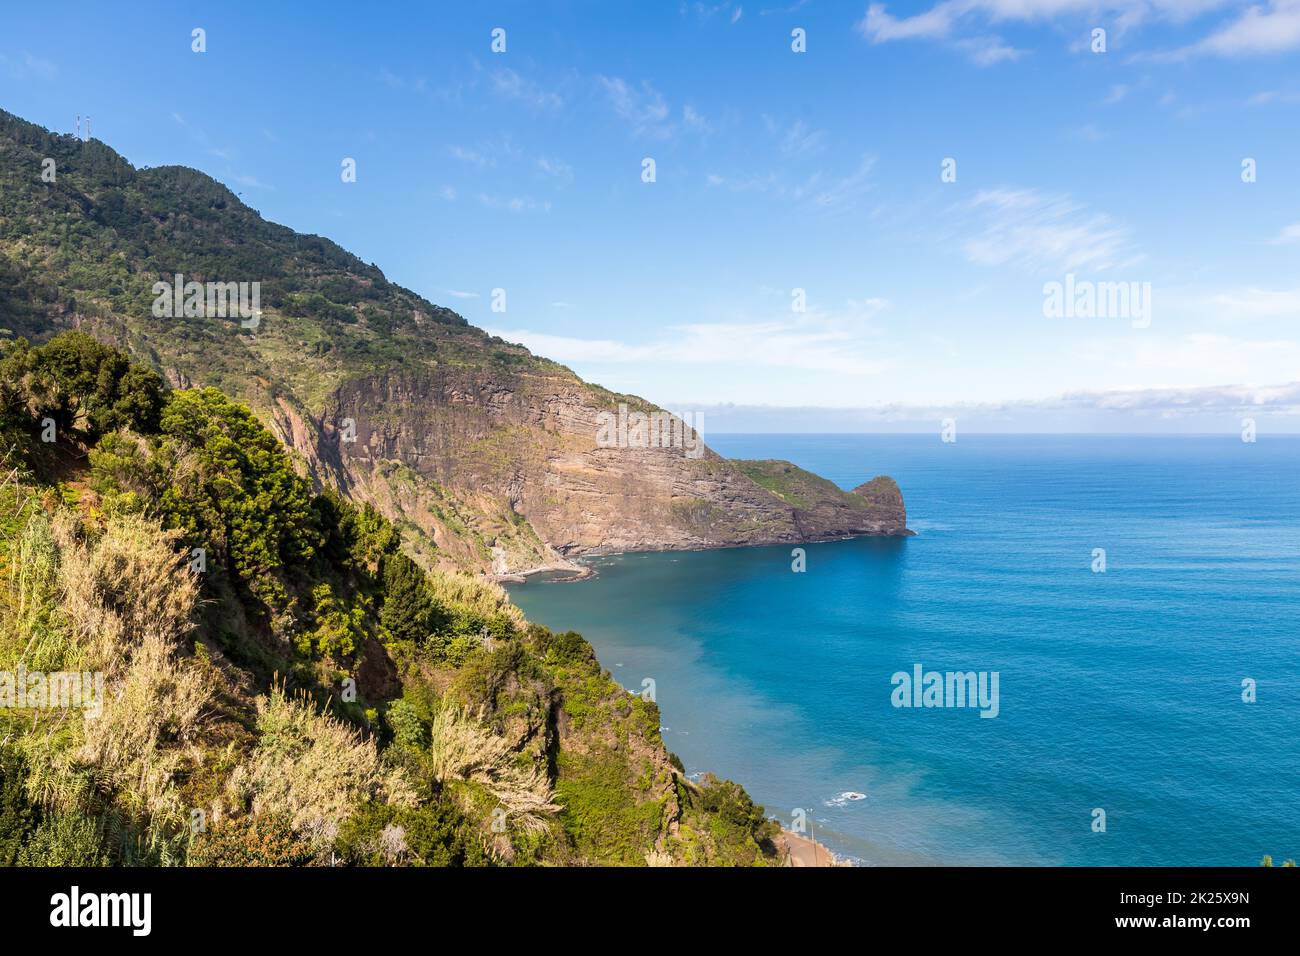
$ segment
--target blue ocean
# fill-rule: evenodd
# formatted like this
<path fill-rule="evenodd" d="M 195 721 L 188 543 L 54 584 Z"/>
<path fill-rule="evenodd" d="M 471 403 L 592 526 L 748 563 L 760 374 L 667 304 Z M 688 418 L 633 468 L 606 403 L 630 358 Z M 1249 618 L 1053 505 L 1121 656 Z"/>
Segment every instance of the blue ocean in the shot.
<path fill-rule="evenodd" d="M 801 814 L 817 839 L 861 864 L 1257 865 L 1262 857 L 1300 858 L 1300 437 L 1268 437 L 1246 444 L 1235 434 L 1213 437 L 963 435 L 948 445 L 936 435 L 710 435 L 710 446 L 730 458 L 786 458 L 849 489 L 879 473 L 893 475 L 903 490 L 914 537 L 807 545 L 805 571 L 794 572 L 791 546 L 609 556 L 593 560 L 599 576 L 573 584 L 531 580 L 510 592 L 531 620 L 586 635 L 615 679 L 635 691 L 653 679 L 666 743 L 693 774 L 708 771 L 740 781 L 771 816 L 788 824 Z M 978 707 L 899 707 L 892 676 L 927 671 L 998 674 L 997 717 L 981 717 Z"/>

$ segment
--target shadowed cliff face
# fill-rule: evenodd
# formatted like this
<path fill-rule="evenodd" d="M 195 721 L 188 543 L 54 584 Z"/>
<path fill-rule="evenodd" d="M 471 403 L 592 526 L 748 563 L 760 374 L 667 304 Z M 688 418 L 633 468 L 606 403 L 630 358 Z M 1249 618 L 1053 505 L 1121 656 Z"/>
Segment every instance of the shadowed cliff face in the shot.
<path fill-rule="evenodd" d="M 84 327 L 161 369 L 175 387 L 212 385 L 250 405 L 288 446 L 319 485 L 335 487 L 357 502 L 371 502 L 400 527 L 408 550 L 426 562 L 508 575 L 545 567 L 572 567 L 568 559 L 587 553 L 810 541 L 862 534 L 907 534 L 898 487 L 868 484 L 852 495 L 786 462 L 730 462 L 703 448 L 689 455 L 683 447 L 610 447 L 598 440 L 602 420 L 623 405 L 640 414 L 659 411 L 643 400 L 588 385 L 566 368 L 473 328 L 461 317 L 398 286 L 330 241 L 269 223 L 223 186 L 198 172 L 177 167 L 137 170 L 105 145 L 52 134 L 0 111 L 0 299 L 3 328 L 41 340 L 66 327 Z M 255 328 L 242 327 L 237 319 L 199 314 L 164 318 L 152 314 L 153 284 L 177 275 L 201 283 L 260 282 L 262 314 Z M 39 168 L 42 156 L 58 157 L 58 182 L 48 185 L 22 171 Z"/>

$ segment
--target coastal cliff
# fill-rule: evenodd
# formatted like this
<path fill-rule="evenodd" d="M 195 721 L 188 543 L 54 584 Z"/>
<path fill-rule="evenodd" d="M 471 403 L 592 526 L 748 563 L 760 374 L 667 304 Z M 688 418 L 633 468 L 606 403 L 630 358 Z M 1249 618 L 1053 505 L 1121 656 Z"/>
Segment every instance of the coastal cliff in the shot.
<path fill-rule="evenodd" d="M 102 143 L 55 135 L 0 111 L 0 445 L 10 472 L 0 546 L 0 596 L 12 593 L 11 574 L 42 554 L 40 586 L 18 606 L 0 599 L 0 665 L 12 669 L 36 643 L 54 668 L 66 659 L 107 673 L 106 719 L 72 722 L 55 736 L 38 723 L 4 721 L 0 771 L 31 830 L 19 842 L 31 854 L 85 820 L 109 821 L 113 842 L 91 827 L 73 849 L 90 864 L 421 865 L 563 864 L 740 865 L 780 863 L 779 829 L 735 782 L 691 778 L 662 742 L 658 705 L 620 688 L 580 635 L 529 624 L 483 571 L 508 576 L 603 551 L 717 547 L 906 532 L 901 497 L 887 478 L 854 495 L 787 462 L 729 462 L 680 429 L 666 448 L 601 439 L 603 418 L 661 411 L 643 400 L 585 383 L 568 369 L 473 328 L 327 241 L 268 223 L 210 177 L 178 167 L 137 170 Z M 259 283 L 261 306 L 249 315 L 157 310 L 156 286 L 175 280 L 164 306 L 192 284 Z M 190 810 L 212 808 L 212 828 L 193 833 Z M 57 182 L 39 179 L 43 157 L 57 160 Z M 44 420 L 58 421 L 58 443 L 39 438 Z"/>
<path fill-rule="evenodd" d="M 200 172 L 178 166 L 137 170 L 104 143 L 55 135 L 0 111 L 0 272 L 4 330 L 40 343 L 62 329 L 80 327 L 159 370 L 173 387 L 213 386 L 249 405 L 287 446 L 318 488 L 333 488 L 354 502 L 372 504 L 400 529 L 406 549 L 424 564 L 507 577 L 543 568 L 572 568 L 572 558 L 602 552 L 706 548 L 908 533 L 898 487 L 864 486 L 851 495 L 787 462 L 730 462 L 704 447 L 631 447 L 598 442 L 601 417 L 622 408 L 648 415 L 663 412 L 640 397 L 611 393 L 553 362 L 471 327 L 461 316 L 387 280 L 382 273 L 329 241 L 268 222 L 228 189 Z M 156 316 L 154 287 L 160 278 L 188 283 L 258 282 L 260 297 L 257 321 L 209 314 Z M 46 156 L 58 161 L 58 182 L 45 183 L 32 173 Z"/>

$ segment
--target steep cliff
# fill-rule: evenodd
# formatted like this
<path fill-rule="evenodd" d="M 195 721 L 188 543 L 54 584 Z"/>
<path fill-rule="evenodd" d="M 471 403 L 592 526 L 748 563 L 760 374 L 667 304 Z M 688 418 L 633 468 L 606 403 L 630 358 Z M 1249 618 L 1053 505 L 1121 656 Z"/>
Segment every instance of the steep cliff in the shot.
<path fill-rule="evenodd" d="M 158 368 L 175 386 L 212 385 L 249 404 L 291 449 L 317 484 L 374 504 L 401 529 L 408 549 L 426 562 L 505 575 L 558 565 L 585 553 L 805 541 L 859 534 L 906 534 L 901 497 L 848 493 L 787 463 L 734 463 L 694 444 L 694 433 L 668 447 L 600 439 L 603 416 L 658 412 L 652 404 L 585 383 L 566 368 L 469 326 L 462 317 L 386 280 L 382 273 L 328 241 L 267 222 L 229 190 L 199 172 L 175 166 L 137 170 L 104 144 L 57 136 L 0 111 L 0 329 L 41 341 L 63 328 L 84 327 Z M 260 315 L 156 314 L 156 282 L 174 283 L 258 283 Z M 46 158 L 55 160 L 56 180 L 42 178 Z"/>

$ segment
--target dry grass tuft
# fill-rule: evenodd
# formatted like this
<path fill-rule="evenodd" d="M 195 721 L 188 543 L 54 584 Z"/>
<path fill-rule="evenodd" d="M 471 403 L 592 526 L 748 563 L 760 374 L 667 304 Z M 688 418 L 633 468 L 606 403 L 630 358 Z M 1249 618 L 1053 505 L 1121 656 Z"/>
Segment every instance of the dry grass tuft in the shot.
<path fill-rule="evenodd" d="M 431 726 L 429 755 L 433 774 L 441 782 L 456 780 L 476 782 L 490 791 L 513 818 L 527 831 L 540 832 L 548 828 L 547 817 L 562 809 L 555 801 L 555 794 L 545 773 L 535 766 L 521 767 L 507 742 L 462 708 L 448 704 L 435 715 Z"/>
<path fill-rule="evenodd" d="M 291 820 L 295 830 L 319 850 L 332 842 L 339 826 L 359 802 L 376 799 L 395 805 L 416 806 L 416 796 L 401 771 L 383 767 L 374 743 L 343 722 L 319 711 L 307 699 L 291 699 L 277 686 L 269 697 L 258 697 L 258 742 L 249 760 L 235 769 L 227 785 L 235 804 L 251 809 L 254 814 L 283 813 Z"/>

